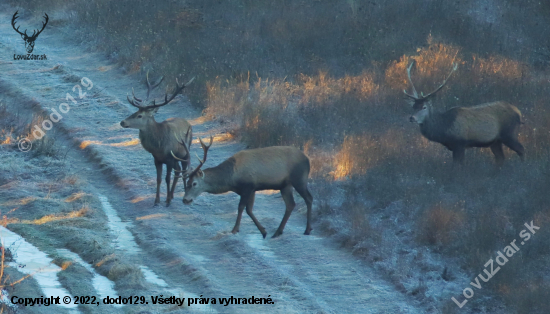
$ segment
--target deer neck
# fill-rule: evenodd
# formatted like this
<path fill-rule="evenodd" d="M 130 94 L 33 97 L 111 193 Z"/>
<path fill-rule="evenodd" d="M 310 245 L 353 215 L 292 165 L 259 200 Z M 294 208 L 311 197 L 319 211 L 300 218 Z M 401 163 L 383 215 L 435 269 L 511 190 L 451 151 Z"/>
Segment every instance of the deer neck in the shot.
<path fill-rule="evenodd" d="M 204 181 L 206 188 L 207 186 L 206 192 L 214 194 L 218 194 L 223 193 L 230 191 L 237 192 L 233 183 L 232 185 L 234 174 L 234 160 L 230 158 L 219 165 L 215 167 L 209 168 L 203 170 L 204 176 Z"/>
<path fill-rule="evenodd" d="M 449 127 L 448 122 L 450 121 L 446 121 L 444 113 L 437 112 L 431 108 L 429 110 L 429 114 L 420 126 L 421 132 L 423 136 L 432 141 L 438 142 L 442 142 L 444 139 L 445 130 Z"/>
<path fill-rule="evenodd" d="M 163 125 L 155 121 L 153 116 L 147 123 L 145 127 L 139 130 L 139 137 L 142 145 L 146 150 L 154 155 L 156 151 L 161 151 L 165 146 L 166 138 L 165 140 L 166 133 L 163 129 Z"/>

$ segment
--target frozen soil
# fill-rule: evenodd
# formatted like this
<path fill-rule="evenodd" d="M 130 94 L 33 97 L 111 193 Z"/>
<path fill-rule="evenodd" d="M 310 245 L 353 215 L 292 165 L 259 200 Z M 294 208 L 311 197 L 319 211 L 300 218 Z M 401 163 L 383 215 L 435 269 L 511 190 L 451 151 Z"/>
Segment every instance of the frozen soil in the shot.
<path fill-rule="evenodd" d="M 414 222 L 420 208 L 408 208 L 399 201 L 388 204 L 370 204 L 368 195 L 359 195 L 356 200 L 373 209 L 367 218 L 372 238 L 356 244 L 348 220 L 337 209 L 350 205 L 346 183 L 332 182 L 327 193 L 325 183 L 313 181 L 310 187 L 315 199 L 313 234 L 305 237 L 305 203 L 296 195 L 297 206 L 281 238 L 264 240 L 248 216 L 244 215 L 239 235 L 229 233 L 235 223 L 238 195 L 203 195 L 190 206 L 182 205 L 182 183 L 178 185 L 176 197 L 170 207 L 152 207 L 156 182 L 152 158 L 139 144 L 137 130 L 121 129 L 119 122 L 135 111 L 124 99 L 134 87 L 138 96 L 144 93 L 144 72 L 127 72 L 81 43 L 75 43 L 65 15 L 53 13 L 47 31 L 40 35 L 34 54 L 47 54 L 48 61 L 13 61 L 11 55 L 24 53 L 23 41 L 11 29 L 9 14 L 0 14 L 0 100 L 13 118 L 34 124 L 33 115 L 47 118 L 53 107 L 59 112 L 60 103 L 69 103 L 70 111 L 46 133 L 48 140 L 26 153 L 19 152 L 14 144 L 0 145 L 0 211 L 7 216 L 8 228 L 48 254 L 59 267 L 72 263 L 57 275 L 60 283 L 72 296 L 100 295 L 94 285 L 96 273 L 112 281 L 117 294 L 123 296 L 176 295 L 186 297 L 272 297 L 275 305 L 237 305 L 182 308 L 175 306 L 148 305 L 110 306 L 79 306 L 77 311 L 97 313 L 111 312 L 140 313 L 172 312 L 275 313 L 510 313 L 486 290 L 479 291 L 466 308 L 460 309 L 451 301 L 451 296 L 463 301 L 462 290 L 469 286 L 471 274 L 465 273 L 458 264 L 415 242 Z M 162 108 L 157 116 L 158 121 L 174 116 L 187 118 L 192 122 L 195 137 L 216 136 L 206 166 L 213 166 L 245 147 L 231 138 L 226 126 L 206 119 L 193 108 L 185 96 L 178 96 L 172 104 Z M 256 215 L 271 236 L 276 229 L 284 213 L 284 204 L 278 192 L 258 193 L 254 209 Z M 28 279 L 7 290 L 10 295 L 41 296 L 41 288 L 35 280 Z M 18 312 L 58 313 L 72 311 L 65 308 L 49 307 L 17 308 Z M 77 85 L 82 86 L 82 77 L 90 79 L 94 86 L 80 99 Z M 12 282 L 25 275 L 15 267 L 8 267 L 7 272 Z M 330 195 L 328 204 L 320 204 L 318 195 Z M 108 208 L 123 221 L 113 223 L 113 216 L 104 211 Z M 5 243 L 12 253 L 17 255 L 17 244 Z M 165 82 L 161 89 L 173 87 L 173 82 Z M 196 140 L 191 149 L 201 154 Z M 75 97 L 75 104 L 67 98 L 67 93 Z M 152 78 L 162 75 L 151 70 Z"/>
<path fill-rule="evenodd" d="M 153 159 L 139 144 L 137 130 L 120 128 L 119 122 L 135 110 L 124 99 L 134 86 L 138 95 L 142 95 L 144 73 L 126 73 L 101 55 L 74 44 L 69 28 L 62 23 L 52 24 L 38 39 L 34 53 L 47 55 L 46 61 L 13 61 L 12 55 L 24 53 L 23 41 L 11 29 L 9 13 L 0 13 L 0 87 L 2 100 L 11 114 L 24 117 L 44 113 L 49 114 L 62 103 L 70 104 L 70 111 L 46 133 L 53 140 L 53 156 L 34 156 L 32 152 L 22 153 L 12 146 L 1 148 L 2 178 L 0 193 L 2 215 L 18 206 L 20 208 L 6 215 L 16 220 L 6 226 L 46 253 L 59 265 L 71 260 L 73 264 L 58 274 L 59 281 L 71 295 L 93 295 L 92 273 L 57 250 L 66 249 L 77 254 L 100 274 L 115 282 L 115 291 L 122 296 L 178 295 L 213 297 L 272 297 L 274 305 L 213 305 L 207 309 L 152 305 L 129 305 L 121 308 L 109 307 L 109 312 L 140 313 L 174 311 L 199 311 L 231 313 L 425 313 L 428 307 L 397 287 L 381 272 L 358 259 L 331 237 L 324 237 L 315 226 L 312 235 L 305 237 L 305 203 L 296 194 L 297 206 L 280 238 L 264 240 L 252 221 L 245 215 L 238 235 L 229 233 L 235 222 L 238 196 L 234 194 L 203 195 L 190 206 L 182 205 L 182 183 L 177 188 L 176 198 L 170 207 L 152 207 L 156 183 Z M 209 154 L 207 165 L 213 166 L 246 147 L 227 136 L 224 126 L 201 117 L 184 96 L 177 96 L 173 103 L 159 110 L 157 122 L 172 116 L 185 117 L 192 122 L 195 137 L 217 136 Z M 284 204 L 279 193 L 258 193 L 254 209 L 256 216 L 272 236 L 284 214 Z M 103 210 L 108 202 L 134 237 L 127 238 L 109 228 L 109 218 Z M 40 296 L 40 289 L 31 278 L 9 291 L 10 295 Z M 64 215 L 86 207 L 85 211 L 78 217 L 50 221 L 40 225 L 21 221 L 38 219 L 51 214 Z M 69 310 L 56 306 L 33 308 L 18 307 L 18 312 L 60 313 Z M 84 76 L 94 83 L 81 99 L 76 85 L 81 85 Z M 80 312 L 106 312 L 106 305 L 77 307 Z M 8 268 L 13 280 L 23 275 L 15 269 Z M 64 201 L 76 193 L 84 195 L 71 203 Z M 159 277 L 151 279 L 142 267 L 153 271 Z M 67 94 L 73 95 L 76 103 L 66 99 Z M 51 13 L 50 19 L 63 19 Z M 199 151 L 196 142 L 191 149 Z M 138 246 L 137 251 L 133 246 L 134 239 Z"/>

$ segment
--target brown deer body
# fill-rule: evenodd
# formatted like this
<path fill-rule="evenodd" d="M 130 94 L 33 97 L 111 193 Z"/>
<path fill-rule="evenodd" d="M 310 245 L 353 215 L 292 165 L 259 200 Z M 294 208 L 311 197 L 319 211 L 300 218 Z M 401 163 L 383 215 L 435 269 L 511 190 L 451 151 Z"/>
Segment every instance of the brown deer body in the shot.
<path fill-rule="evenodd" d="M 428 98 L 443 87 L 452 73 L 456 70 L 456 65 L 441 85 L 431 93 L 418 95 L 410 77 L 411 64 L 408 69 L 408 77 L 413 89 L 413 94 L 409 94 L 405 91 L 406 95 L 413 99 L 413 108 L 417 111 L 410 117 L 410 121 L 419 124 L 422 135 L 431 141 L 438 142 L 453 152 L 453 161 L 463 163 L 465 149 L 472 147 L 490 147 L 495 157 L 497 165 L 501 166 L 505 158 L 502 146 L 504 144 L 517 153 L 522 161 L 524 154 L 524 148 L 517 138 L 518 128 L 522 121 L 522 115 L 518 108 L 505 102 L 500 101 L 469 107 L 455 107 L 443 112 L 436 112 L 433 108 L 431 102 Z"/>
<path fill-rule="evenodd" d="M 162 166 L 166 163 L 167 173 L 165 178 L 167 187 L 167 191 L 166 206 L 169 206 L 174 196 L 174 192 L 177 182 L 178 177 L 176 176 L 173 181 L 172 188 L 170 184 L 172 169 L 176 169 L 178 171 L 185 170 L 189 164 L 190 160 L 188 152 L 191 144 L 192 134 L 192 129 L 190 124 L 184 118 L 171 118 L 159 123 L 154 118 L 154 114 L 157 112 L 158 108 L 167 104 L 193 80 L 193 79 L 186 84 L 180 86 L 179 83 L 173 94 L 170 98 L 166 95 L 163 103 L 157 104 L 154 100 L 151 105 L 141 105 L 145 101 L 135 97 L 133 100 L 127 99 L 131 104 L 139 109 L 138 111 L 119 123 L 122 127 L 139 129 L 139 137 L 143 148 L 153 155 L 157 176 L 157 187 L 154 205 L 160 204 L 160 187 L 162 180 Z M 162 77 L 157 84 L 150 84 L 147 76 L 147 101 L 151 91 L 161 83 Z M 171 152 L 174 152 L 182 160 L 180 168 L 179 161 L 173 158 Z M 183 148 L 179 142 L 182 138 L 186 145 L 186 149 Z"/>
<path fill-rule="evenodd" d="M 310 161 L 298 148 L 283 146 L 278 146 L 240 151 L 217 166 L 201 170 L 200 169 L 206 159 L 207 151 L 212 142 L 212 137 L 209 146 L 200 141 L 204 151 L 204 157 L 199 166 L 185 176 L 185 194 L 183 198 L 184 204 L 189 204 L 203 192 L 217 194 L 231 191 L 240 195 L 237 220 L 231 233 L 238 233 L 244 208 L 265 239 L 267 234 L 264 227 L 258 221 L 252 212 L 255 198 L 255 192 L 263 190 L 280 190 L 286 206 L 285 214 L 278 228 L 273 237 L 281 235 L 290 216 L 295 206 L 292 190 L 293 186 L 307 204 L 307 222 L 306 229 L 304 234 L 309 235 L 311 231 L 311 214 L 313 198 L 309 191 L 307 186 L 310 168 Z"/>

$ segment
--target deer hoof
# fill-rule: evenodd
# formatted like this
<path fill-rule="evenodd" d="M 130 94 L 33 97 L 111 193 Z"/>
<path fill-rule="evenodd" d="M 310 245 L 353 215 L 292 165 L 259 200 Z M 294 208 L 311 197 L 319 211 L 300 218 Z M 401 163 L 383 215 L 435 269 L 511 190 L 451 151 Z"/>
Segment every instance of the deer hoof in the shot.
<path fill-rule="evenodd" d="M 310 235 L 310 233 L 312 229 L 313 228 L 309 228 L 305 230 L 304 235 Z"/>
<path fill-rule="evenodd" d="M 272 238 L 275 238 L 281 235 L 283 233 L 279 231 L 276 231 L 274 235 L 273 234 Z M 265 234 L 264 237 L 265 239 Z"/>

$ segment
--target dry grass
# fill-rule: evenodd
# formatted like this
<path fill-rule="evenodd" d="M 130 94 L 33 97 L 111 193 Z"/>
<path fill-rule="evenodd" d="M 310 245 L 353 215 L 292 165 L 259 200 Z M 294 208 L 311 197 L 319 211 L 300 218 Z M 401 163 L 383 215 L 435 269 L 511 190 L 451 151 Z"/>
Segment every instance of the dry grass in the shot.
<path fill-rule="evenodd" d="M 432 243 L 447 256 L 461 259 L 463 267 L 475 271 L 510 236 L 510 230 L 536 215 L 544 216 L 550 201 L 547 195 L 550 152 L 550 129 L 547 96 L 550 92 L 544 69 L 550 65 L 548 54 L 536 57 L 529 50 L 547 47 L 549 5 L 543 1 L 502 1 L 498 3 L 498 15 L 491 21 L 491 1 L 389 1 L 377 3 L 354 1 L 341 2 L 292 0 L 279 3 L 245 1 L 241 3 L 212 1 L 156 2 L 150 0 L 96 1 L 75 1 L 70 8 L 79 16 L 78 26 L 88 26 L 97 32 L 81 31 L 83 38 L 105 48 L 107 54 L 130 72 L 154 69 L 170 80 L 177 75 L 201 75 L 189 90 L 192 101 L 205 107 L 208 116 L 233 122 L 239 127 L 243 138 L 250 146 L 293 145 L 303 148 L 310 157 L 313 175 L 330 186 L 344 182 L 356 187 L 352 195 L 361 195 L 381 209 L 400 201 L 405 205 L 396 212 L 419 208 L 419 217 L 415 224 L 420 245 Z M 409 113 L 401 90 L 410 90 L 405 70 L 412 60 L 417 61 L 412 74 L 417 90 L 427 92 L 436 88 L 455 62 L 460 64 L 449 83 L 433 100 L 438 109 L 502 100 L 515 104 L 523 113 L 527 123 L 521 127 L 520 140 L 526 148 L 526 163 L 520 164 L 510 157 L 501 171 L 494 171 L 486 150 L 469 149 L 465 167 L 459 171 L 448 166 L 451 152 L 422 138 L 417 127 L 406 123 Z M 526 253 L 525 265 L 510 264 L 510 281 L 493 288 L 520 312 L 547 312 L 550 306 L 533 298 L 548 300 L 548 283 L 531 280 L 544 266 L 536 259 L 550 255 L 541 244 L 536 252 Z M 373 226 L 362 225 L 369 215 L 359 204 L 340 208 L 353 230 L 365 229 L 365 240 Z M 22 0 L 16 5 L 32 7 L 64 5 L 60 0 Z M 6 128 L 0 141 L 15 141 L 18 131 Z M 335 215 L 336 211 L 325 206 L 322 214 Z M 325 192 L 320 198 L 321 203 L 331 195 Z M 462 201 L 461 212 L 452 206 Z M 354 232 L 357 242 L 362 235 Z M 427 44 L 417 49 L 427 37 Z M 510 287 L 516 287 L 510 298 Z"/>
<path fill-rule="evenodd" d="M 397 93 L 405 89 L 410 90 L 410 84 L 407 77 L 407 69 L 412 62 L 415 62 L 414 70 L 411 70 L 411 77 L 419 93 L 423 91 L 427 93 L 439 86 L 443 77 L 449 73 L 453 63 L 464 64 L 459 55 L 460 49 L 454 46 L 441 43 L 434 43 L 432 37 L 428 37 L 428 42 L 429 46 L 425 49 L 418 49 L 418 55 L 405 55 L 401 57 L 399 61 L 393 61 L 385 72 L 385 81 L 388 86 Z"/>
<path fill-rule="evenodd" d="M 129 264 L 116 260 L 111 266 L 107 275 L 109 279 L 118 283 L 122 286 L 125 287 L 137 289 L 142 289 L 145 284 L 145 280 L 142 272 L 140 268 L 134 265 Z"/>
<path fill-rule="evenodd" d="M 463 51 L 461 47 L 435 42 L 429 37 L 427 46 L 388 64 L 386 69 L 379 67 L 356 76 L 333 77 L 327 71 L 311 76 L 300 74 L 292 80 L 263 80 L 257 77 L 248 84 L 241 82 L 232 87 L 229 81 L 223 88 L 208 90 L 215 95 L 208 99 L 222 99 L 231 111 L 217 111 L 217 107 L 208 105 L 208 111 L 219 118 L 239 120 L 244 139 L 252 146 L 291 145 L 302 147 L 310 158 L 313 177 L 348 182 L 356 187 L 350 195 L 361 195 L 383 207 L 400 200 L 412 207 L 419 206 L 421 214 L 412 225 L 418 245 L 428 245 L 450 257 L 461 259 L 465 268 L 475 272 L 503 243 L 504 239 L 512 237 L 510 226 L 521 226 L 532 215 L 541 215 L 543 203 L 550 202 L 539 190 L 546 186 L 540 174 L 548 167 L 550 135 L 545 93 L 550 91 L 544 82 L 531 79 L 533 70 L 524 63 L 499 55 L 483 57 Z M 416 63 L 411 75 L 418 91 L 430 92 L 437 87 L 456 61 L 460 66 L 447 86 L 437 94 L 434 105 L 441 110 L 458 105 L 477 105 L 485 101 L 506 100 L 518 106 L 529 122 L 521 128 L 520 140 L 527 149 L 527 163 L 520 165 L 509 151 L 505 169 L 499 172 L 493 170 L 493 158 L 488 149 L 468 149 L 466 168 L 457 173 L 450 165 L 451 153 L 441 146 L 422 137 L 416 126 L 403 125 L 407 117 L 407 103 L 402 98 L 402 89 L 410 90 L 406 70 L 412 60 Z M 365 248 L 364 241 L 376 242 L 368 218 L 371 210 L 357 201 L 342 205 L 341 209 L 351 231 L 344 245 Z M 502 286 L 525 285 L 528 281 L 510 273 L 510 278 L 499 282 Z M 514 301 L 526 308 L 531 296 L 523 295 Z M 334 211 L 328 210 L 319 215 L 334 215 Z M 330 193 L 322 194 L 321 199 L 330 198 Z M 505 296 L 506 289 L 494 289 Z M 382 253 L 386 257 L 391 258 L 391 253 Z M 538 265 L 533 259 L 529 264 Z"/>
<path fill-rule="evenodd" d="M 30 220 L 28 219 L 22 219 L 14 217 L 8 218 L 4 215 L 4 223 L 5 223 L 4 227 L 10 224 L 26 224 L 41 225 L 52 222 L 77 218 L 86 216 L 90 211 L 89 207 L 85 205 L 81 208 L 79 210 L 71 211 L 65 214 L 60 214 L 60 213 L 46 215 L 39 218 Z M 10 211 L 14 213 L 14 210 Z"/>
<path fill-rule="evenodd" d="M 64 201 L 68 203 L 73 202 L 80 199 L 89 194 L 87 194 L 84 192 L 80 191 L 72 194 L 64 200 Z M 70 178 L 69 180 L 71 180 Z"/>
<path fill-rule="evenodd" d="M 472 58 L 472 70 L 474 73 L 474 77 L 482 78 L 487 77 L 512 81 L 517 80 L 521 80 L 527 73 L 528 69 L 527 65 L 515 60 L 510 59 L 499 55 L 493 55 L 488 58 L 484 58 L 473 55 Z"/>
<path fill-rule="evenodd" d="M 447 245 L 452 241 L 457 239 L 452 235 L 456 235 L 457 230 L 462 227 L 465 222 L 464 214 L 459 211 L 445 208 L 440 205 L 437 205 L 425 211 L 419 222 L 419 233 L 420 241 L 433 245 Z"/>
<path fill-rule="evenodd" d="M 336 181 L 354 175 L 365 175 L 369 169 L 385 164 L 392 158 L 400 156 L 406 155 L 410 146 L 420 147 L 426 150 L 428 142 L 416 136 L 411 136 L 397 130 L 389 130 L 384 133 L 376 136 L 366 134 L 362 135 L 346 136 L 339 151 L 333 157 L 333 170 L 331 174 Z"/>
<path fill-rule="evenodd" d="M 103 258 L 98 262 L 94 265 L 97 267 L 100 267 L 107 262 L 115 259 L 116 257 L 115 253 L 108 255 Z"/>
<path fill-rule="evenodd" d="M 334 78 L 329 76 L 327 72 L 319 72 L 319 74 L 314 76 L 310 76 L 303 74 L 298 75 L 297 81 L 299 82 L 295 89 L 300 97 L 299 104 L 320 106 L 327 105 L 334 105 L 334 102 L 341 99 L 345 95 L 350 95 L 360 101 L 369 101 L 380 92 L 380 86 L 375 81 L 375 75 L 369 72 L 365 72 L 356 76 L 347 75 L 341 78 Z"/>
<path fill-rule="evenodd" d="M 80 181 L 80 178 L 76 175 L 69 175 L 64 178 L 63 179 L 63 183 L 73 186 L 76 185 L 78 185 Z"/>

